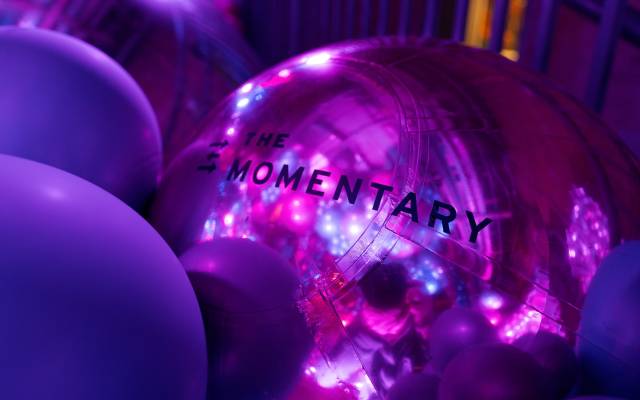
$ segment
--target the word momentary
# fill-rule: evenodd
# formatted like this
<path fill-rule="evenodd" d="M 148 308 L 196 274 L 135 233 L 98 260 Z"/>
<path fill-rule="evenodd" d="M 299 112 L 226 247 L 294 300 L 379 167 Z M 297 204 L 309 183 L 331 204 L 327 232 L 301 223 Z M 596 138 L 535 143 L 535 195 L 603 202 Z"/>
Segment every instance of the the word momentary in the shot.
<path fill-rule="evenodd" d="M 272 162 L 264 161 L 254 164 L 252 159 L 242 162 L 236 158 L 228 170 L 226 179 L 230 181 L 234 180 L 243 181 L 248 177 L 255 185 L 265 185 L 271 180 L 276 188 L 289 188 L 295 191 L 300 190 L 309 195 L 322 197 L 329 194 L 333 200 L 337 200 L 344 196 L 349 203 L 355 204 L 360 193 L 364 190 L 371 190 L 375 195 L 372 210 L 378 210 L 385 195 L 394 191 L 394 187 L 372 181 L 367 189 L 363 189 L 363 180 L 359 178 L 351 179 L 343 174 L 339 176 L 335 190 L 331 193 L 325 193 L 322 189 L 323 180 L 331 176 L 331 172 L 319 169 L 312 170 L 305 185 L 300 187 L 305 169 L 301 166 L 292 170 L 288 164 L 283 164 L 279 171 L 274 171 L 274 166 Z M 427 223 L 429 227 L 434 228 L 437 220 L 441 223 L 443 233 L 451 234 L 450 224 L 457 218 L 457 210 L 451 205 L 445 202 L 434 200 L 429 214 Z M 403 213 L 411 217 L 412 221 L 418 223 L 421 217 L 418 212 L 418 200 L 415 192 L 408 192 L 395 207 L 392 212 L 393 217 Z M 493 221 L 487 217 L 478 223 L 472 211 L 465 211 L 470 230 L 469 242 L 475 243 L 480 231 L 485 228 Z"/>

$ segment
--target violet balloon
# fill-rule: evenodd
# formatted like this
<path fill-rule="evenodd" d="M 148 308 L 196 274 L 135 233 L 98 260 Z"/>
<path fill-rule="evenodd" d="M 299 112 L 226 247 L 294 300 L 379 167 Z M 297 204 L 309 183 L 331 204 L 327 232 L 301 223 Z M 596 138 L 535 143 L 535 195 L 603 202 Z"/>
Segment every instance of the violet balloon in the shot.
<path fill-rule="evenodd" d="M 514 344 L 518 348 L 532 355 L 536 360 L 544 369 L 547 375 L 546 384 L 550 389 L 550 397 L 558 399 L 562 399 L 570 393 L 576 382 L 578 375 L 578 363 L 573 349 L 565 339 L 551 333 L 543 331 L 540 331 L 534 334 L 528 334 L 518 339 Z"/>
<path fill-rule="evenodd" d="M 586 296 L 579 334 L 577 350 L 583 373 L 582 388 L 587 393 L 595 393 L 632 398 L 640 398 L 640 312 L 640 241 L 630 241 L 622 244 L 606 257 L 593 279 Z"/>
<path fill-rule="evenodd" d="M 387 309 L 398 308 L 403 305 L 408 287 L 408 279 L 405 267 L 401 264 L 397 263 L 378 263 L 358 282 L 359 286 L 363 294 L 365 300 L 372 306 L 382 310 Z"/>
<path fill-rule="evenodd" d="M 399 378 L 390 389 L 385 400 L 437 400 L 439 379 L 437 376 L 424 373 L 410 373 Z"/>
<path fill-rule="evenodd" d="M 544 371 L 530 355 L 512 346 L 501 344 L 491 344 L 472 347 L 461 353 L 450 362 L 443 375 L 439 389 L 439 400 L 545 400 L 549 398 L 544 385 Z"/>
<path fill-rule="evenodd" d="M 475 345 L 493 343 L 498 341 L 496 333 L 491 325 L 483 315 L 476 311 L 460 307 L 455 307 L 442 313 L 433 324 L 430 339 L 432 362 L 436 371 L 442 372 L 450 361 L 458 354 L 467 348 Z"/>
<path fill-rule="evenodd" d="M 219 239 L 192 247 L 180 258 L 190 278 L 203 311 L 209 356 L 208 399 L 251 400 L 279 398 L 290 389 L 302 372 L 302 365 L 310 349 L 312 337 L 308 330 L 303 316 L 297 309 L 297 293 L 299 282 L 296 273 L 288 263 L 270 249 L 246 239 Z"/>
<path fill-rule="evenodd" d="M 122 202 L 96 186 L 70 174 L 42 164 L 10 156 L 0 155 L 0 268 L 0 343 L 0 399 L 99 400 L 139 400 L 143 399 L 200 400 L 204 399 L 207 367 L 204 330 L 196 298 L 185 273 L 178 260 L 158 234 L 139 216 Z"/>
<path fill-rule="evenodd" d="M 155 188 L 162 161 L 162 152 L 158 126 L 149 103 L 138 86 L 124 70 L 100 51 L 83 42 L 65 35 L 44 30 L 13 28 L 0 28 L 0 96 L 0 152 L 34 160 L 60 168 L 90 181 L 110 192 L 137 210 L 142 208 Z"/>
<path fill-rule="evenodd" d="M 230 15 L 219 10 L 215 2 L 204 0 L 175 1 L 141 0 L 125 0 L 100 2 L 56 0 L 41 1 L 3 0 L 0 4 L 0 20 L 3 25 L 32 26 L 61 32 L 80 39 L 103 51 L 121 65 L 141 87 L 154 109 L 162 132 L 165 161 L 169 161 L 182 148 L 194 140 L 193 130 L 210 109 L 259 69 L 257 60 L 250 48 L 243 40 Z"/>

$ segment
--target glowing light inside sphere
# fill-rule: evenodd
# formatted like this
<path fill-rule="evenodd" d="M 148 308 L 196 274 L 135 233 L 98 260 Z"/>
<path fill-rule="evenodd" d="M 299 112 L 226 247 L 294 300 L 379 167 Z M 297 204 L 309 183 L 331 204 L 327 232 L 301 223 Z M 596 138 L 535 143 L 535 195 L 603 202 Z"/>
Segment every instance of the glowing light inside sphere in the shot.
<path fill-rule="evenodd" d="M 243 94 L 249 93 L 253 88 L 253 83 L 245 83 L 239 90 L 239 92 Z"/>
<path fill-rule="evenodd" d="M 331 59 L 331 57 L 330 53 L 326 52 L 318 52 L 320 53 L 313 54 L 307 57 L 303 58 L 303 61 L 305 65 L 311 66 L 322 65 L 328 63 Z"/>
<path fill-rule="evenodd" d="M 247 98 L 246 97 L 239 99 L 236 104 L 237 108 L 245 108 L 250 102 L 251 101 Z"/>
<path fill-rule="evenodd" d="M 526 334 L 544 329 L 571 339 L 577 327 L 586 286 L 599 262 L 617 240 L 640 235 L 640 211 L 633 199 L 640 198 L 637 166 L 619 149 L 597 118 L 520 67 L 494 54 L 437 41 L 382 39 L 339 45 L 295 57 L 251 79 L 252 86 L 242 86 L 208 118 L 200 136 L 167 171 L 150 218 L 178 254 L 197 242 L 222 237 L 249 237 L 278 251 L 298 271 L 302 284 L 300 304 L 316 334 L 316 349 L 305 365 L 303 386 L 311 382 L 319 391 L 332 388 L 348 394 L 349 399 L 367 398 L 375 391 L 384 395 L 397 379 L 413 370 L 431 368 L 428 350 L 434 320 L 453 307 L 464 307 L 482 315 L 497 339 L 509 343 Z M 610 192 L 604 181 L 615 182 L 630 193 Z M 371 291 L 361 284 L 382 270 Z"/>

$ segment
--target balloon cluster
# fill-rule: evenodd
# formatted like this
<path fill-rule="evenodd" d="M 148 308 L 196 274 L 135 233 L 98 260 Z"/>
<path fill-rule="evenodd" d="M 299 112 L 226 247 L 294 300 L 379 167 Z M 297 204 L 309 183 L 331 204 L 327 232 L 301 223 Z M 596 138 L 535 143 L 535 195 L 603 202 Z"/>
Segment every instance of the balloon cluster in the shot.
<path fill-rule="evenodd" d="M 177 253 L 222 237 L 247 238 L 273 248 L 294 267 L 303 285 L 299 303 L 314 334 L 315 346 L 308 357 L 292 398 L 307 398 L 314 384 L 319 398 L 371 398 L 391 394 L 396 382 L 426 379 L 425 388 L 433 387 L 433 376 L 441 376 L 440 388 L 465 386 L 444 371 L 450 365 L 468 366 L 467 379 L 495 352 L 496 367 L 486 367 L 487 381 L 503 382 L 506 398 L 522 391 L 529 396 L 561 398 L 574 392 L 578 368 L 573 357 L 586 292 L 602 260 L 619 242 L 640 237 L 640 209 L 632 198 L 640 198 L 640 177 L 637 164 L 596 117 L 534 75 L 492 54 L 438 41 L 421 42 L 389 38 L 334 46 L 298 56 L 262 73 L 239 88 L 202 124 L 200 136 L 165 170 L 149 219 Z M 450 364 L 470 344 L 487 346 L 461 364 Z M 472 389 L 449 394 L 457 399 L 478 392 Z M 517 349 L 532 346 L 533 360 Z M 499 395 L 488 387 L 487 398 Z M 521 363 L 522 369 L 504 367 Z M 544 380 L 536 383 L 524 375 Z M 631 191 L 623 196 L 618 187 Z"/>
<path fill-rule="evenodd" d="M 248 400 L 562 399 L 583 394 L 640 398 L 640 320 L 636 311 L 640 301 L 640 245 L 630 240 L 640 236 L 640 173 L 637 165 L 591 114 L 529 73 L 494 55 L 443 42 L 387 39 L 344 44 L 296 57 L 246 82 L 209 115 L 192 142 L 164 170 L 160 128 L 146 94 L 120 65 L 92 46 L 62 34 L 34 29 L 2 28 L 0 32 L 0 154 L 0 242 L 0 396 L 4 399 L 221 399 Z"/>
<path fill-rule="evenodd" d="M 147 99 L 131 78 L 113 61 L 97 49 L 62 34 L 30 29 L 6 28 L 0 29 L 0 105 L 0 152 L 8 155 L 0 155 L 0 284 L 0 367 L 2 371 L 0 395 L 3 399 L 203 399 L 207 367 L 205 337 L 196 297 L 185 273 L 176 256 L 150 225 L 124 202 L 140 211 L 149 200 L 161 168 L 161 142 L 157 123 Z"/>
<path fill-rule="evenodd" d="M 230 14 L 206 0 L 169 1 L 145 0 L 107 0 L 99 2 L 56 0 L 38 1 L 4 0 L 0 4 L 0 24 L 29 28 L 34 27 L 61 32 L 80 39 L 101 50 L 125 69 L 140 87 L 148 99 L 157 117 L 163 141 L 164 162 L 168 163 L 182 148 L 190 143 L 195 128 L 210 109 L 240 84 L 258 70 L 259 64 L 255 55 L 241 37 Z"/>

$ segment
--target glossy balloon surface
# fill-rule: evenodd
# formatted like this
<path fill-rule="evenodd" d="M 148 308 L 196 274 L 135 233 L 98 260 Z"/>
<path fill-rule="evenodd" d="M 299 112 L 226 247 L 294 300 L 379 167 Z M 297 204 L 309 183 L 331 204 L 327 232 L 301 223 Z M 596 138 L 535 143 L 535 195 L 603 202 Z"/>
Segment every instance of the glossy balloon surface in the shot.
<path fill-rule="evenodd" d="M 558 334 L 573 344 L 586 288 L 603 257 L 621 240 L 640 236 L 640 176 L 637 163 L 598 118 L 536 76 L 494 54 L 446 42 L 386 39 L 343 43 L 295 57 L 259 75 L 231 95 L 205 122 L 198 139 L 174 160 L 164 176 L 151 212 L 152 223 L 179 254 L 198 243 L 221 237 L 246 237 L 275 249 L 299 270 L 305 290 L 306 311 L 315 328 L 317 348 L 330 362 L 312 353 L 307 366 L 308 375 L 324 388 L 344 388 L 365 400 L 375 389 L 385 393 L 396 379 L 412 370 L 429 368 L 431 327 L 440 314 L 457 304 L 483 314 L 501 341 L 511 342 L 528 333 L 543 330 Z M 382 286 L 380 297 L 370 295 L 367 274 L 382 263 L 403 265 L 406 277 Z"/>
<path fill-rule="evenodd" d="M 207 398 L 213 400 L 252 400 L 281 398 L 287 394 L 303 373 L 303 365 L 311 348 L 312 340 L 303 316 L 297 307 L 299 283 L 295 269 L 272 250 L 264 246 L 245 239 L 234 239 L 224 238 L 198 245 L 186 252 L 181 258 L 200 303 L 203 313 L 209 358 L 209 378 Z"/>
<path fill-rule="evenodd" d="M 193 140 L 193 130 L 211 108 L 254 73 L 259 67 L 256 57 L 242 39 L 229 15 L 216 9 L 208 0 L 172 1 L 138 0 L 103 1 L 99 2 L 55 0 L 49 1 L 35 1 L 7 0 L 0 2 L 0 25 L 15 25 L 23 27 L 36 27 L 59 31 L 83 40 L 102 50 L 122 66 L 138 83 L 151 103 L 159 122 L 164 144 L 165 160 L 169 160 L 182 148 Z"/>
<path fill-rule="evenodd" d="M 439 390 L 439 400 L 510 400 L 514 399 L 529 400 L 543 400 L 550 399 L 544 385 L 544 371 L 530 355 L 512 346 L 501 344 L 492 345 L 482 345 L 470 348 L 461 353 L 453 359 L 444 372 Z"/>
<path fill-rule="evenodd" d="M 196 298 L 186 275 L 177 258 L 151 226 L 122 202 L 89 182 L 49 166 L 0 154 L 0 280 L 0 371 L 0 399 L 101 400 L 139 400 L 143 399 L 204 400 L 207 368 L 204 330 Z"/>
<path fill-rule="evenodd" d="M 585 300 L 583 316 L 579 332 L 581 336 L 577 347 L 579 359 L 584 370 L 583 389 L 590 393 L 594 392 L 608 395 L 632 398 L 640 398 L 640 312 L 640 241 L 631 241 L 622 244 L 607 256 L 593 279 Z"/>
<path fill-rule="evenodd" d="M 457 354 L 474 345 L 493 343 L 498 341 L 497 335 L 493 327 L 489 322 L 482 314 L 472 310 L 456 307 L 444 312 L 436 319 L 432 327 L 430 335 L 430 353 L 432 357 L 432 363 L 437 371 L 442 372 L 446 366 Z"/>
<path fill-rule="evenodd" d="M 8 27 L 0 29 L 0 104 L 0 152 L 38 161 L 67 171 L 94 183 L 115 195 L 137 210 L 141 210 L 156 186 L 162 162 L 161 140 L 156 120 L 148 101 L 138 86 L 124 70 L 98 49 L 71 37 L 51 31 Z"/>
<path fill-rule="evenodd" d="M 573 348 L 568 344 L 566 340 L 558 336 L 544 331 L 537 332 L 539 333 L 525 335 L 519 338 L 514 344 L 518 348 L 532 355 L 535 360 L 542 366 L 546 373 L 546 384 L 550 390 L 549 394 L 552 398 L 563 399 L 571 392 L 577 381 L 579 369 L 578 362 Z"/>
<path fill-rule="evenodd" d="M 438 390 L 439 378 L 433 375 L 422 373 L 412 373 L 401 377 L 394 383 L 386 397 L 387 400 L 406 400 L 410 399 L 431 400 L 437 400 Z"/>

